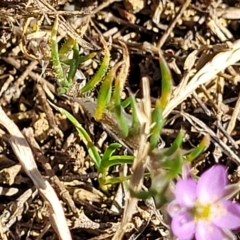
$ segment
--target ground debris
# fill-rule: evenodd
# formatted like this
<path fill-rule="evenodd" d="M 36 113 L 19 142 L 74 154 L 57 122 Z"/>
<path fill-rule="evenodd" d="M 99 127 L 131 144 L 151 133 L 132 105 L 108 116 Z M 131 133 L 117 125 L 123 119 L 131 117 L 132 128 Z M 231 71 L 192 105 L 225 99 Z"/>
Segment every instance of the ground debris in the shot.
<path fill-rule="evenodd" d="M 85 106 L 82 100 L 61 96 L 58 91 L 59 85 L 51 54 L 51 39 L 54 23 L 58 24 L 56 43 L 60 49 L 68 41 L 72 48 L 78 42 L 80 57 L 92 56 L 78 66 L 76 86 L 84 85 L 97 71 L 104 57 L 104 51 L 109 49 L 109 68 L 118 65 L 122 67 L 116 70 L 125 80 L 121 97 L 126 98 L 132 91 L 138 100 L 142 98 L 141 78 L 148 78 L 150 86 L 150 99 L 152 106 L 157 100 L 161 83 L 158 58 L 160 50 L 171 70 L 174 83 L 173 95 L 165 111 L 166 123 L 161 136 L 161 144 L 170 146 L 180 129 L 185 129 L 184 149 L 188 150 L 199 143 L 203 133 L 208 133 L 212 139 L 208 150 L 194 162 L 192 166 L 195 172 L 200 173 L 217 162 L 228 166 L 230 182 L 238 182 L 240 177 L 238 173 L 239 164 L 240 114 L 239 76 L 240 44 L 239 1 L 186 1 L 154 0 L 94 1 L 17 0 L 0 0 L 0 104 L 2 113 L 0 119 L 6 114 L 10 119 L 1 121 L 0 140 L 0 236 L 3 240 L 12 239 L 19 233 L 19 239 L 58 239 L 60 229 L 54 223 L 62 219 L 66 230 L 71 230 L 68 239 L 113 239 L 115 234 L 120 229 L 125 202 L 129 200 L 129 194 L 125 185 L 113 184 L 106 187 L 108 191 L 102 191 L 97 180 L 100 177 L 84 143 L 71 123 L 52 106 L 55 105 L 71 112 L 92 138 L 101 156 L 111 143 L 118 142 L 123 146 L 118 154 L 134 153 L 139 146 L 138 137 L 123 139 L 119 133 L 118 125 L 111 113 L 106 111 L 103 115 L 105 123 L 99 124 L 94 118 L 95 101 L 88 102 L 99 93 L 99 86 L 84 95 Z M 147 201 L 140 201 L 134 209 L 130 222 L 126 225 L 124 239 L 167 239 L 171 234 L 163 216 L 152 202 L 152 198 Z M 108 174 L 112 177 L 125 176 L 132 173 L 133 166 L 126 165 L 109 168 Z M 63 60 L 63 72 L 66 76 L 69 72 L 69 61 L 74 53 L 63 49 L 60 53 Z M 57 219 L 54 215 L 55 202 L 49 200 L 49 193 L 54 193 L 56 204 L 64 217 Z M 18 136 L 11 133 L 13 129 L 8 120 L 18 129 Z M 144 154 L 148 144 L 142 143 Z"/>

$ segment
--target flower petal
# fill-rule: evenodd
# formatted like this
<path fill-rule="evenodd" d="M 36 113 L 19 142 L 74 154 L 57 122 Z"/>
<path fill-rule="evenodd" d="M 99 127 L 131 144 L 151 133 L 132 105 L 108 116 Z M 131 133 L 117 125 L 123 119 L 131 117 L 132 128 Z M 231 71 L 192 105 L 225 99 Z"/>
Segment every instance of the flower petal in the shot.
<path fill-rule="evenodd" d="M 220 228 L 219 228 L 215 225 L 211 223 L 201 220 L 197 223 L 196 228 L 196 232 L 195 236 L 196 240 L 218 240 L 223 239 L 224 234 L 221 230 Z"/>
<path fill-rule="evenodd" d="M 180 206 L 176 200 L 174 200 L 168 204 L 167 205 L 167 211 L 170 216 L 173 217 L 181 211 L 182 211 L 182 207 Z"/>
<path fill-rule="evenodd" d="M 240 205 L 236 203 L 234 203 L 230 201 L 222 201 L 217 204 L 213 205 L 212 208 L 213 212 L 211 213 L 213 214 L 211 217 L 214 224 L 223 229 L 235 229 L 240 228 Z"/>
<path fill-rule="evenodd" d="M 171 224 L 171 227 L 173 234 L 181 240 L 190 240 L 194 237 L 196 224 L 195 223 L 193 218 L 191 214 L 187 212 L 181 212 L 173 217 Z"/>
<path fill-rule="evenodd" d="M 208 170 L 202 174 L 198 182 L 197 189 L 197 195 L 199 200 L 202 204 L 213 203 L 223 196 L 224 192 L 224 188 L 225 188 L 228 182 L 227 176 L 226 169 L 224 166 L 220 165 L 215 165 Z"/>
<path fill-rule="evenodd" d="M 176 199 L 179 204 L 180 205 L 184 207 L 191 207 L 194 205 L 197 198 L 196 191 L 197 187 L 197 183 L 194 179 L 190 178 L 186 179 L 180 180 L 176 183 L 175 194 Z"/>

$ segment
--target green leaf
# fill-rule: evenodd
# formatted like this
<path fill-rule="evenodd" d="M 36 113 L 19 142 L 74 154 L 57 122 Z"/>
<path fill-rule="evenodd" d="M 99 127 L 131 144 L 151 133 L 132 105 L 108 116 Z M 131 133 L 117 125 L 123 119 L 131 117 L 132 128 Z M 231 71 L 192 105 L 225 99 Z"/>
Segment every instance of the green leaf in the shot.
<path fill-rule="evenodd" d="M 116 150 L 117 149 L 121 147 L 121 144 L 117 143 L 114 143 L 110 144 L 108 148 L 105 151 L 102 158 L 101 165 L 102 166 L 104 166 L 105 167 L 107 162 L 108 162 L 110 158 L 112 155 Z"/>
<path fill-rule="evenodd" d="M 126 164 L 132 164 L 134 159 L 134 156 L 128 155 L 117 155 L 115 156 L 111 156 L 108 163 L 108 167 L 115 166 L 113 165 Z"/>
<path fill-rule="evenodd" d="M 152 117 L 152 124 L 154 125 L 151 131 L 150 142 L 150 149 L 154 149 L 156 147 L 159 140 L 161 130 L 164 124 L 163 113 L 162 109 L 156 108 L 153 110 Z"/>
<path fill-rule="evenodd" d="M 115 116 L 116 114 L 116 119 L 117 119 L 120 131 L 121 131 L 122 137 L 126 138 L 128 136 L 129 130 L 128 119 L 126 118 L 126 114 L 124 108 L 120 105 L 115 105 L 113 111 L 114 109 Z"/>
<path fill-rule="evenodd" d="M 130 97 L 132 112 L 132 126 L 131 126 L 129 135 L 132 136 L 138 136 L 140 132 L 140 124 L 138 118 L 137 111 L 138 111 L 137 107 L 137 103 L 136 102 L 135 97 L 134 95 L 130 93 Z"/>
<path fill-rule="evenodd" d="M 161 109 L 163 111 L 167 105 L 170 99 L 172 91 L 172 79 L 170 70 L 165 60 L 161 54 L 160 52 L 159 55 L 159 60 L 161 72 L 162 80 L 162 85 L 161 96 L 156 102 L 156 107 L 157 109 Z"/>
<path fill-rule="evenodd" d="M 118 148 L 122 146 L 118 143 L 112 143 L 106 150 L 102 158 L 100 167 L 99 171 L 102 172 L 104 171 L 101 169 L 107 169 L 112 166 L 126 163 L 128 164 L 132 164 L 133 162 L 134 157 L 132 156 L 125 155 L 119 156 L 120 155 L 112 156 L 112 155 L 116 150 Z"/>
<path fill-rule="evenodd" d="M 123 176 L 115 177 L 106 178 L 104 182 L 102 183 L 105 185 L 111 185 L 119 183 L 121 183 L 130 179 L 131 177 L 131 175 L 127 176 Z"/>
<path fill-rule="evenodd" d="M 73 58 L 71 60 L 70 66 L 68 74 L 67 80 L 69 84 L 72 84 L 73 81 L 78 68 L 79 62 L 79 48 L 78 43 L 75 43 L 74 47 L 73 45 Z"/>
<path fill-rule="evenodd" d="M 56 15 L 56 19 L 55 19 L 53 27 L 51 33 L 50 39 L 51 53 L 53 65 L 55 71 L 59 82 L 60 84 L 66 81 L 61 64 L 59 56 L 59 52 L 57 40 L 58 21 L 58 15 Z"/>
<path fill-rule="evenodd" d="M 55 108 L 70 120 L 75 127 L 78 133 L 81 140 L 83 141 L 87 148 L 89 155 L 93 161 L 98 170 L 101 164 L 101 159 L 96 147 L 88 134 L 82 126 L 77 120 L 74 116 L 72 116 L 69 112 L 62 108 L 58 107 L 54 105 Z"/>
<path fill-rule="evenodd" d="M 85 93 L 89 91 L 93 88 L 100 82 L 101 82 L 105 75 L 108 70 L 110 61 L 110 53 L 106 43 L 104 39 L 103 44 L 104 42 L 104 56 L 101 64 L 98 70 L 88 83 L 81 89 L 81 93 Z"/>
<path fill-rule="evenodd" d="M 122 63 L 120 62 L 114 66 L 108 73 L 106 77 L 102 83 L 100 89 L 97 100 L 97 104 L 95 114 L 95 118 L 98 122 L 102 117 L 102 115 L 107 106 L 107 105 L 110 101 L 112 90 L 112 83 L 115 76 L 117 70 Z"/>
<path fill-rule="evenodd" d="M 136 191 L 131 188 L 132 187 L 128 187 L 128 189 L 132 197 L 138 198 L 144 200 L 146 200 L 152 197 L 157 195 L 159 193 L 154 189 L 150 189 L 147 191 Z"/>
<path fill-rule="evenodd" d="M 166 161 L 165 161 L 160 164 L 162 168 L 166 170 L 167 174 L 167 178 L 170 180 L 174 179 L 175 178 L 179 175 L 181 174 L 182 170 L 183 163 L 183 159 L 182 150 L 180 149 L 178 149 L 172 157 L 166 158 Z"/>
<path fill-rule="evenodd" d="M 87 55 L 83 56 L 79 56 L 79 60 L 78 64 L 83 64 L 81 63 L 85 62 L 90 59 L 94 58 L 96 55 L 96 53 L 94 52 L 92 53 L 91 53 Z"/>
<path fill-rule="evenodd" d="M 184 131 L 182 129 L 178 134 L 176 138 L 170 148 L 167 149 L 164 153 L 165 156 L 169 156 L 173 154 L 181 147 L 184 135 Z"/>
<path fill-rule="evenodd" d="M 159 54 L 159 60 L 161 72 L 162 80 L 162 87 L 161 94 L 160 98 L 156 100 L 155 108 L 152 114 L 152 122 L 154 126 L 151 132 L 150 143 L 150 149 L 154 149 L 157 145 L 159 138 L 161 130 L 164 124 L 163 113 L 163 111 L 165 108 L 170 99 L 172 91 L 172 80 L 171 73 L 166 62 L 162 56 L 160 52 Z"/>
<path fill-rule="evenodd" d="M 69 53 L 72 49 L 73 47 L 76 43 L 76 41 L 72 38 L 68 38 L 62 46 L 59 51 L 59 55 L 60 57 L 64 57 L 64 55 Z"/>
<path fill-rule="evenodd" d="M 209 144 L 210 143 L 210 139 L 209 135 L 205 135 L 201 142 L 200 142 L 198 146 L 193 149 L 192 149 L 190 154 L 186 156 L 186 161 L 191 162 L 199 156 L 206 148 Z"/>
<path fill-rule="evenodd" d="M 129 98 L 125 99 L 125 100 L 121 102 L 121 106 L 124 108 L 125 108 L 131 105 L 131 98 Z"/>

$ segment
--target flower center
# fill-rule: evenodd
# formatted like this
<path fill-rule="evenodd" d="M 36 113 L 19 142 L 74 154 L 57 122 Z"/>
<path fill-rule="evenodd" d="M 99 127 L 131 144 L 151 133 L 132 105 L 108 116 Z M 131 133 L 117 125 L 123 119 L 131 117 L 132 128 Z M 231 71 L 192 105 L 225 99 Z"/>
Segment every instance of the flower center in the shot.
<path fill-rule="evenodd" d="M 226 210 L 222 205 L 218 203 L 212 204 L 201 204 L 198 200 L 195 205 L 191 210 L 192 214 L 193 214 L 195 222 L 198 222 L 201 218 L 201 220 L 203 219 L 206 221 L 211 221 L 211 219 L 216 218 L 222 217 L 222 216 L 226 214 Z"/>
<path fill-rule="evenodd" d="M 201 219 L 205 219 L 207 221 L 209 220 L 211 211 L 211 204 L 202 205 L 204 204 L 202 204 L 198 201 L 197 201 L 194 208 L 193 207 L 192 211 L 194 218 L 195 222 L 197 222 Z"/>

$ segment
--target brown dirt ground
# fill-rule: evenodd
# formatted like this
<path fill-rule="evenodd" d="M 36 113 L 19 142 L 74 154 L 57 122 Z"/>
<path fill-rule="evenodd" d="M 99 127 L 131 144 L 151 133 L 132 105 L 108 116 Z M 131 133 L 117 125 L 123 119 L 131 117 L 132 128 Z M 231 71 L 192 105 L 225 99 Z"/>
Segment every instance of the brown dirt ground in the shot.
<path fill-rule="evenodd" d="M 161 80 L 158 61 L 158 51 L 160 47 L 171 70 L 175 90 L 183 82 L 188 73 L 192 71 L 192 76 L 215 56 L 220 53 L 231 49 L 231 44 L 240 38 L 240 2 L 236 0 L 195 0 L 191 1 L 173 0 L 149 0 L 102 1 L 66 0 L 0 0 L 0 104 L 4 111 L 25 135 L 32 149 L 39 171 L 51 184 L 60 200 L 71 231 L 72 239 L 112 239 L 114 233 L 119 226 L 123 212 L 122 205 L 118 209 L 112 207 L 119 185 L 110 186 L 109 196 L 102 193 L 97 180 L 98 175 L 85 147 L 71 123 L 50 105 L 49 101 L 70 111 L 84 126 L 101 152 L 112 142 L 117 141 L 103 129 L 101 125 L 78 110 L 78 106 L 67 101 L 57 93 L 56 75 L 53 70 L 50 55 L 49 36 L 57 13 L 61 22 L 58 34 L 60 46 L 69 36 L 78 38 L 82 56 L 92 52 L 98 52 L 94 58 L 79 67 L 87 80 L 95 73 L 103 57 L 102 45 L 93 23 L 103 35 L 108 43 L 112 42 L 111 47 L 111 59 L 113 63 L 121 60 L 122 54 L 119 38 L 127 45 L 130 59 L 130 67 L 126 87 L 137 93 L 137 97 L 141 97 L 141 76 L 148 76 L 150 80 L 151 96 L 154 103 L 160 92 Z M 207 149 L 192 165 L 198 174 L 218 161 L 228 167 L 230 181 L 237 183 L 239 179 L 238 166 L 240 126 L 239 97 L 240 67 L 239 62 L 225 68 L 175 105 L 174 111 L 168 114 L 161 137 L 166 146 L 170 145 L 181 127 L 185 132 L 183 148 L 187 150 L 197 145 L 202 138 L 202 132 L 208 132 L 213 139 Z M 2 126 L 0 142 L 0 200 L 0 239 L 58 239 L 49 219 L 49 203 L 37 192 L 33 183 L 22 168 L 10 144 L 8 131 Z M 167 228 L 162 220 L 143 201 L 139 201 L 138 207 L 123 239 L 170 239 Z M 109 176 L 118 176 L 121 167 L 117 166 L 110 169 Z M 97 95 L 98 88 L 90 94 Z M 146 178 L 146 187 L 150 183 Z M 125 90 L 123 97 L 129 93 Z M 120 153 L 125 151 L 123 146 Z M 195 117 L 200 123 L 195 122 Z"/>

